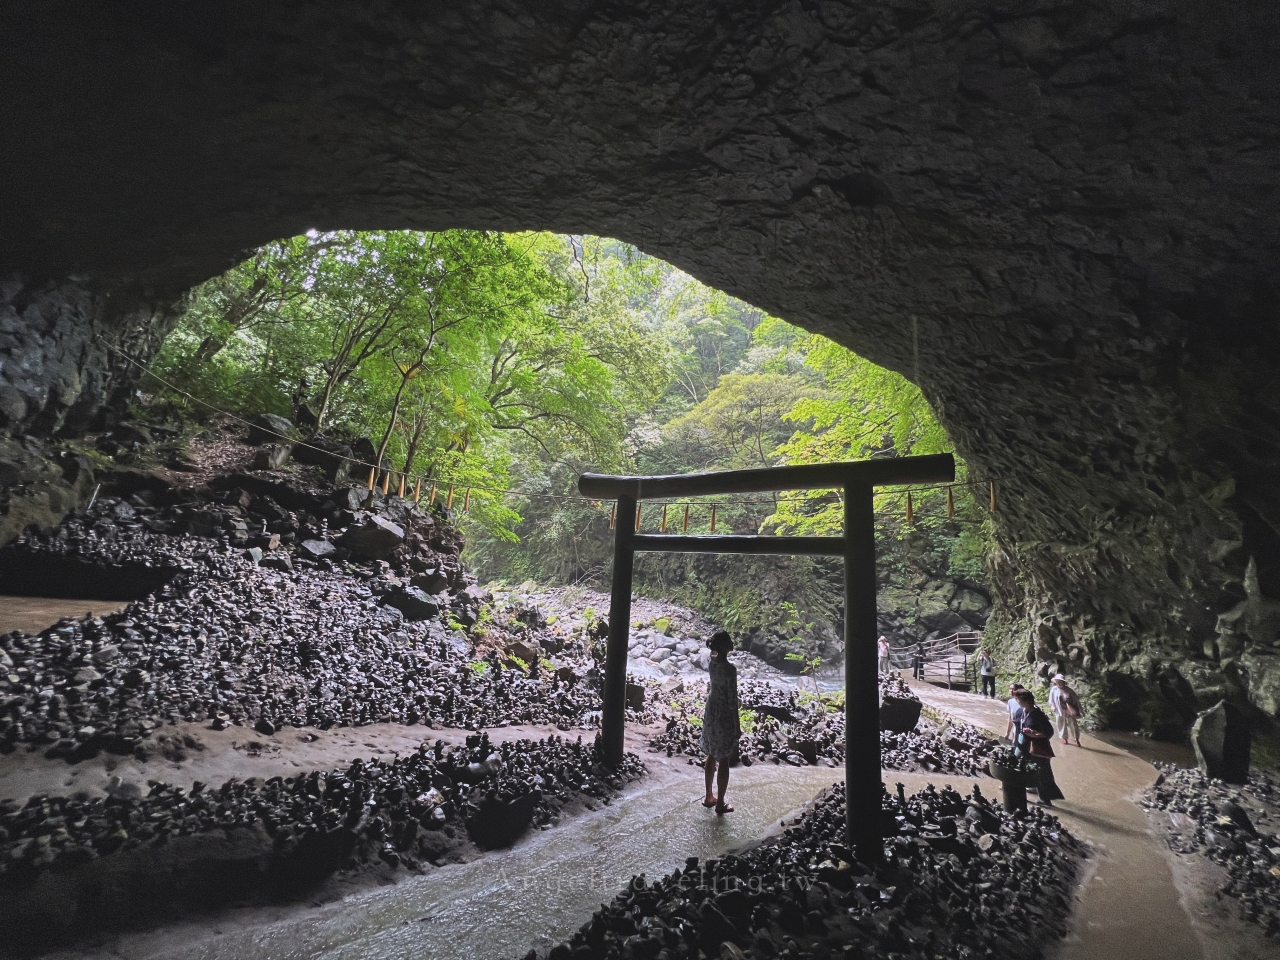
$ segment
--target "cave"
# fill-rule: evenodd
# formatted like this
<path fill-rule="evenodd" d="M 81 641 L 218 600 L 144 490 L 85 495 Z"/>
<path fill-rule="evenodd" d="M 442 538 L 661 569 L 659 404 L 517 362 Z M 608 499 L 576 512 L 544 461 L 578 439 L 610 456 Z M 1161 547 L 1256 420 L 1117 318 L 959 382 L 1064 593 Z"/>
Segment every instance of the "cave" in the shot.
<path fill-rule="evenodd" d="M 535 228 L 618 237 L 782 318 L 824 334 L 920 384 L 976 475 L 996 481 L 993 641 L 1010 670 L 1070 673 L 1113 722 L 1177 735 L 1201 709 L 1225 697 L 1273 728 L 1280 708 L 1280 488 L 1277 147 L 1280 11 L 1267 3 L 1010 0 L 730 3 L 713 1 L 436 5 L 346 0 L 266 6 L 223 0 L 187 7 L 54 1 L 7 9 L 3 85 L 5 215 L 0 244 L 0 421 L 11 435 L 72 437 L 117 415 L 189 289 L 270 239 L 326 228 Z"/>

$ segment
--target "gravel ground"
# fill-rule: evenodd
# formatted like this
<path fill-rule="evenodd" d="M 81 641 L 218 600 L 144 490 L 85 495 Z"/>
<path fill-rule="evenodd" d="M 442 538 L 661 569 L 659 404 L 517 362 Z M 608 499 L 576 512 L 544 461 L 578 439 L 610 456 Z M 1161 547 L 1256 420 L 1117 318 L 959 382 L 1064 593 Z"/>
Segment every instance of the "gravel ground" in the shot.
<path fill-rule="evenodd" d="M 1160 763 L 1161 777 L 1146 793 L 1142 802 L 1147 809 L 1166 813 L 1165 828 L 1170 849 L 1182 856 L 1207 858 L 1224 869 L 1226 878 L 1218 892 L 1219 901 L 1275 939 L 1280 940 L 1280 805 L 1280 779 L 1255 769 L 1246 785 L 1233 785 L 1208 777 L 1200 771 Z"/>
<path fill-rule="evenodd" d="M 968 800 L 954 790 L 928 788 L 910 797 L 885 795 L 883 816 L 888 829 L 884 861 L 874 865 L 861 864 L 844 845 L 843 786 L 839 784 L 779 837 L 738 855 L 702 862 L 691 858 L 685 868 L 659 880 L 638 877 L 566 942 L 545 953 L 547 960 L 634 958 L 818 958 L 841 957 L 876 958 L 992 957 L 1013 960 L 1040 955 L 1046 944 L 1063 936 L 1071 895 L 1083 848 L 1055 818 L 1037 810 L 1013 816 L 975 791 Z"/>

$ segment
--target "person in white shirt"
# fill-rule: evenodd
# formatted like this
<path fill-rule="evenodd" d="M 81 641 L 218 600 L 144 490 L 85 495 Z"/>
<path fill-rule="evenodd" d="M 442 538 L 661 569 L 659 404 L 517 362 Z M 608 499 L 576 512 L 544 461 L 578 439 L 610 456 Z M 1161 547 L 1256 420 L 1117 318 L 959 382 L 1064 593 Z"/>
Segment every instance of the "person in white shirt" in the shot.
<path fill-rule="evenodd" d="M 977 660 L 983 696 L 996 697 L 996 663 L 987 649 L 981 649 Z"/>
<path fill-rule="evenodd" d="M 1076 746 L 1081 746 L 1079 732 L 1078 720 L 1082 714 L 1082 707 L 1078 694 L 1066 682 L 1065 676 L 1060 673 L 1053 676 L 1049 696 L 1049 706 L 1054 715 L 1054 727 L 1064 746 L 1068 743 L 1068 733 L 1073 738 Z"/>
<path fill-rule="evenodd" d="M 1009 716 L 1005 735 L 1005 739 L 1012 742 L 1016 737 L 1017 729 L 1015 721 L 1018 712 L 1021 708 L 1016 696 L 1017 691 L 1024 689 L 1022 684 L 1012 681 L 1009 686 L 1009 698 L 1007 702 L 1007 709 Z"/>
<path fill-rule="evenodd" d="M 878 669 L 881 674 L 887 674 L 891 672 L 890 649 L 890 645 L 886 636 L 882 635 L 878 638 L 877 644 L 878 648 Z"/>

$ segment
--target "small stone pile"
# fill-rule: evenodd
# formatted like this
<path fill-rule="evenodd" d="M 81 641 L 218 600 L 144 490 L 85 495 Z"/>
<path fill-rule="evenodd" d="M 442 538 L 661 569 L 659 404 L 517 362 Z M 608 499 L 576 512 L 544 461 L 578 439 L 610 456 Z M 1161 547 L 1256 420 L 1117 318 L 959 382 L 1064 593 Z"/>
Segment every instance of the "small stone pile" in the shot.
<path fill-rule="evenodd" d="M 551 948 L 545 960 L 730 957 L 759 960 L 843 957 L 880 958 L 988 957 L 1012 960 L 1041 955 L 1044 946 L 1064 933 L 1072 888 L 1082 854 L 1081 845 L 1054 818 L 1039 811 L 1011 815 L 976 791 L 967 799 L 952 789 L 929 787 L 911 797 L 884 795 L 885 859 L 874 865 L 859 863 L 845 844 L 844 785 L 837 784 L 811 811 L 792 823 L 783 836 L 742 854 L 703 862 L 691 857 L 684 868 L 651 884 L 641 875 L 566 942 Z"/>
<path fill-rule="evenodd" d="M 77 563 L 73 576 L 88 570 L 164 571 L 166 582 L 148 597 L 109 617 L 68 619 L 34 637 L 14 633 L 0 637 L 0 751 L 23 743 L 75 761 L 106 751 L 147 757 L 146 741 L 158 727 L 182 721 L 253 727 L 267 736 L 286 725 L 327 727 L 385 722 L 478 728 L 520 723 L 550 723 L 562 729 L 595 725 L 600 696 L 592 684 L 578 682 L 595 664 L 581 647 L 567 649 L 551 663 L 546 648 L 520 669 L 496 651 L 481 657 L 461 629 L 478 618 L 484 595 L 457 567 L 458 537 L 442 522 L 393 497 L 379 502 L 377 515 L 331 505 L 314 514 L 295 511 L 261 529 L 253 518 L 284 510 L 277 499 L 236 486 L 212 504 L 200 498 L 161 508 L 139 493 L 126 500 L 103 498 L 53 531 L 3 551 L 6 564 Z M 388 525 L 409 531 L 384 560 L 334 560 L 344 551 L 369 553 Z M 269 541 L 292 534 L 303 538 L 292 555 Z M 336 541 L 322 539 L 337 533 L 328 520 L 347 522 Z M 217 537 L 206 536 L 215 520 L 225 525 Z M 257 489 L 255 477 L 233 478 Z M 287 496 L 276 483 L 273 496 Z"/>
<path fill-rule="evenodd" d="M 739 760 L 746 765 L 759 762 L 837 766 L 845 763 L 845 720 L 842 696 L 818 696 L 801 694 L 764 683 L 744 681 L 739 683 L 739 704 L 748 713 L 739 742 Z M 894 770 L 938 772 L 968 776 L 985 776 L 988 757 L 999 745 L 974 727 L 952 719 L 944 727 L 922 717 L 914 730 L 902 733 L 881 729 L 882 766 Z M 700 763 L 704 757 L 700 746 L 702 709 L 705 701 L 705 686 L 666 696 L 664 716 L 666 729 L 649 740 L 650 751 L 690 757 L 689 763 Z M 882 677 L 881 688 L 897 694 L 893 682 Z"/>
<path fill-rule="evenodd" d="M 1269 936 L 1280 938 L 1280 819 L 1280 779 L 1255 770 L 1250 775 L 1248 783 L 1238 786 L 1208 777 L 1197 769 L 1187 769 L 1161 764 L 1162 774 L 1141 801 L 1146 808 L 1167 813 L 1168 845 L 1178 854 L 1206 856 L 1226 870 L 1227 879 L 1220 892 L 1224 901 L 1235 904 L 1245 919 L 1260 926 Z"/>
<path fill-rule="evenodd" d="M 28 885 L 42 869 L 70 867 L 122 851 L 138 850 L 182 836 L 261 825 L 274 842 L 276 859 L 286 859 L 299 848 L 322 838 L 338 838 L 348 866 L 375 858 L 412 867 L 436 861 L 462 839 L 456 831 L 440 833 L 447 826 L 461 824 L 472 841 L 484 848 L 507 845 L 530 827 L 553 824 L 566 804 L 585 798 L 608 800 L 626 783 L 643 775 L 643 764 L 631 753 L 615 772 L 604 767 L 596 747 L 554 736 L 540 741 L 520 740 L 494 746 L 485 734 L 469 736 L 465 747 L 423 744 L 415 754 L 390 760 L 357 760 L 344 770 L 314 771 L 286 778 L 231 780 L 214 789 L 198 782 L 188 791 L 166 783 L 155 783 L 146 797 L 113 796 L 89 799 L 36 795 L 21 807 L 12 801 L 0 801 L 0 886 Z"/>

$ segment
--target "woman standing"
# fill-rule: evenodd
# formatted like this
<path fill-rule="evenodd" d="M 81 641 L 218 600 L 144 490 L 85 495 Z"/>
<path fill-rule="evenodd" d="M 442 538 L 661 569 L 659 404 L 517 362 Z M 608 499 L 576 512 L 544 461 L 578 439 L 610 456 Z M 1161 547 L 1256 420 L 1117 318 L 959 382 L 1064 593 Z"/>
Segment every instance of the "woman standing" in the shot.
<path fill-rule="evenodd" d="M 1051 681 L 1052 685 L 1049 696 L 1049 703 L 1054 716 L 1056 731 L 1064 745 L 1068 745 L 1068 733 L 1073 737 L 1076 746 L 1081 746 L 1078 721 L 1083 712 L 1082 705 L 1077 692 L 1067 684 L 1065 676 L 1060 673 L 1053 676 Z"/>
<path fill-rule="evenodd" d="M 1014 752 L 1027 757 L 1029 763 L 1037 768 L 1038 792 L 1037 804 L 1052 807 L 1052 801 L 1064 799 L 1064 795 L 1056 783 L 1051 766 L 1051 759 L 1055 756 L 1052 746 L 1054 727 L 1048 717 L 1035 703 L 1034 697 L 1030 690 L 1020 689 L 1015 695 L 1022 709 L 1019 717 L 1020 729 Z"/>
<path fill-rule="evenodd" d="M 727 658 L 734 646 L 728 632 L 720 631 L 707 642 L 711 653 L 709 666 L 710 684 L 704 711 L 701 746 L 706 755 L 705 768 L 706 795 L 703 801 L 704 807 L 714 807 L 719 816 L 732 812 L 735 808 L 725 803 L 724 798 L 729 778 L 729 765 L 737 749 L 740 731 L 736 668 Z M 713 795 L 713 780 L 719 791 Z"/>

